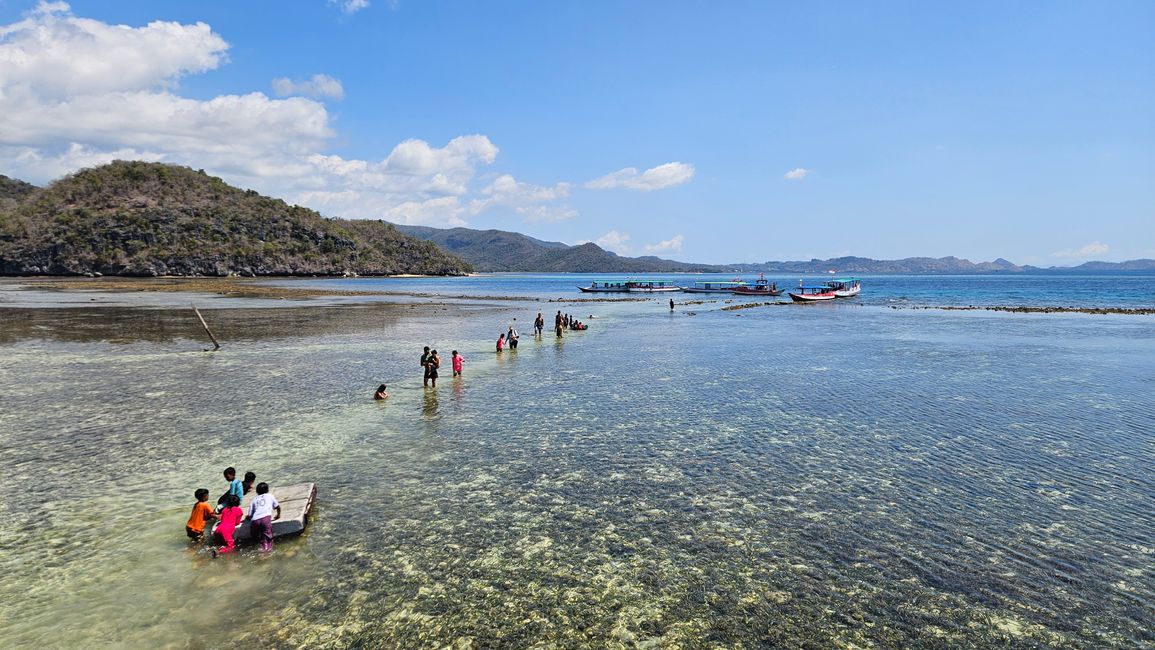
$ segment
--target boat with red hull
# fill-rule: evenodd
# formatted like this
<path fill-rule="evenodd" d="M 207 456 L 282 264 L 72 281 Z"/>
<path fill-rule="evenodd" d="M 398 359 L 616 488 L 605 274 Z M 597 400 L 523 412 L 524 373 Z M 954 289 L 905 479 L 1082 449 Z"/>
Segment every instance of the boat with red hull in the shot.
<path fill-rule="evenodd" d="M 803 303 L 833 300 L 838 297 L 832 288 L 824 285 L 825 286 L 800 286 L 788 294 L 793 301 Z"/>

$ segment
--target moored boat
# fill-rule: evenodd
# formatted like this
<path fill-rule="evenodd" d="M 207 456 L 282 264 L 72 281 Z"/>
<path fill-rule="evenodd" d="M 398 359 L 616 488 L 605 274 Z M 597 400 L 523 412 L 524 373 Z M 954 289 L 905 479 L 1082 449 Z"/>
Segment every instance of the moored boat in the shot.
<path fill-rule="evenodd" d="M 851 277 L 845 278 L 837 278 L 825 283 L 825 285 L 832 290 L 836 297 L 841 298 L 857 296 L 861 290 L 861 283 L 859 279 Z"/>
<path fill-rule="evenodd" d="M 617 280 L 609 281 L 593 281 L 589 287 L 578 286 L 579 290 L 583 292 L 627 292 L 629 281 Z"/>
<path fill-rule="evenodd" d="M 731 289 L 731 293 L 739 295 L 770 296 L 780 296 L 785 290 L 777 288 L 776 283 L 769 282 L 763 274 L 759 274 L 758 279 L 751 285 L 747 285 Z"/>
<path fill-rule="evenodd" d="M 683 288 L 670 281 L 660 280 L 631 280 L 626 282 L 628 292 L 650 293 L 663 292 L 672 292 L 681 291 Z"/>
<path fill-rule="evenodd" d="M 693 286 L 682 287 L 682 291 L 689 293 L 730 293 L 741 287 L 747 286 L 747 283 L 740 280 L 725 281 L 715 280 L 701 280 L 695 282 Z"/>
<path fill-rule="evenodd" d="M 793 301 L 798 302 L 815 302 L 832 300 L 837 297 L 832 289 L 826 285 L 809 287 L 801 285 L 788 294 Z"/>

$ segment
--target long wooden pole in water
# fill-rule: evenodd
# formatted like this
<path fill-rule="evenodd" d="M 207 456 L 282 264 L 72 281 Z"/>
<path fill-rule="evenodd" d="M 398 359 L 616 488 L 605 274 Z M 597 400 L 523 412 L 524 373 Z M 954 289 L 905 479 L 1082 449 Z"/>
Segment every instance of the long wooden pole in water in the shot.
<path fill-rule="evenodd" d="M 209 328 L 206 322 L 201 314 L 194 304 L 192 306 L 204 329 L 215 346 L 213 351 L 220 349 L 221 346 Z"/>

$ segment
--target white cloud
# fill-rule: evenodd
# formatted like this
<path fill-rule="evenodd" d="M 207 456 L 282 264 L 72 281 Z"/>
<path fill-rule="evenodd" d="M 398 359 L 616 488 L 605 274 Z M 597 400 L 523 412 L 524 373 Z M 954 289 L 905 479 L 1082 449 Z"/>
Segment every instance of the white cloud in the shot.
<path fill-rule="evenodd" d="M 1105 255 L 1110 249 L 1109 245 L 1102 243 L 1098 241 L 1094 241 L 1077 249 L 1058 251 L 1052 254 L 1053 257 L 1063 258 L 1082 259 Z"/>
<path fill-rule="evenodd" d="M 340 6 L 343 11 L 350 14 L 357 12 L 370 6 L 370 0 L 329 0 L 329 3 Z"/>
<path fill-rule="evenodd" d="M 277 78 L 273 80 L 272 85 L 275 93 L 280 96 L 301 95 L 318 99 L 328 97 L 340 100 L 344 97 L 343 85 L 340 80 L 323 74 L 315 74 L 311 78 L 298 81 L 293 81 L 286 77 Z"/>
<path fill-rule="evenodd" d="M 386 210 L 382 217 L 389 221 L 405 224 L 433 225 L 443 227 L 453 227 L 466 225 L 465 221 L 460 218 L 461 208 L 457 197 L 442 197 L 419 202 L 413 201 L 406 202 Z"/>
<path fill-rule="evenodd" d="M 813 173 L 813 170 L 800 167 L 789 171 L 784 174 L 784 178 L 788 180 L 801 180 Z"/>
<path fill-rule="evenodd" d="M 348 159 L 323 152 L 335 134 L 325 105 L 304 97 L 273 99 L 260 92 L 195 99 L 179 96 L 176 82 L 184 75 L 211 71 L 223 63 L 229 45 L 206 24 L 151 23 L 143 27 L 107 24 L 74 16 L 65 3 L 44 4 L 15 24 L 0 25 L 0 160 L 6 161 L 3 173 L 40 184 L 87 166 L 119 159 L 163 161 L 203 168 L 233 184 L 295 201 L 332 215 L 359 218 L 391 218 L 408 223 L 460 226 L 468 212 L 462 202 L 480 166 L 493 163 L 500 150 L 484 134 L 462 135 L 439 147 L 418 139 L 404 140 L 380 161 Z M 564 212 L 549 212 L 549 194 L 564 198 L 569 185 L 539 188 L 515 183 L 511 191 L 498 186 L 478 199 L 516 204 L 529 218 L 556 218 Z M 320 74 L 305 81 L 277 83 L 280 90 L 336 97 L 341 82 Z"/>
<path fill-rule="evenodd" d="M 473 200 L 470 204 L 470 210 L 473 215 L 492 208 L 507 208 L 524 217 L 526 221 L 534 222 L 547 221 L 558 221 L 574 217 L 578 213 L 567 205 L 548 205 L 553 202 L 564 201 L 570 194 L 571 184 L 562 182 L 550 187 L 546 187 L 518 181 L 511 175 L 505 174 L 498 177 L 488 186 L 481 190 L 482 198 Z"/>
<path fill-rule="evenodd" d="M 644 251 L 650 254 L 671 253 L 681 252 L 683 246 L 684 236 L 679 234 L 671 238 L 657 243 L 644 246 Z"/>
<path fill-rule="evenodd" d="M 695 173 L 694 167 L 690 164 L 679 162 L 670 162 L 647 170 L 641 173 L 634 167 L 625 168 L 586 183 L 585 188 L 598 190 L 605 189 L 623 188 L 644 191 L 650 191 L 672 187 L 685 183 L 692 179 Z"/>
<path fill-rule="evenodd" d="M 205 23 L 186 25 L 173 22 L 155 21 L 143 27 L 113 25 L 73 16 L 67 3 L 42 3 L 23 20 L 9 25 L 0 25 L 0 85 L 5 95 L 32 96 L 45 100 L 58 99 L 86 93 L 130 92 L 172 85 L 183 75 L 216 69 L 224 60 L 228 44 Z"/>
<path fill-rule="evenodd" d="M 599 246 L 604 249 L 612 251 L 620 255 L 626 255 L 629 251 L 629 247 L 627 243 L 630 237 L 627 233 L 623 233 L 616 230 L 612 230 L 593 241 Z"/>

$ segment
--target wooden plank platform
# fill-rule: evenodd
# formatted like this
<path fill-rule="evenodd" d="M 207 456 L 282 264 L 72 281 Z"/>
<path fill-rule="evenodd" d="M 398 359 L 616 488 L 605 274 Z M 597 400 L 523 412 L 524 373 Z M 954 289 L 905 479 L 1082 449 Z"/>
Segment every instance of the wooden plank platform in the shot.
<path fill-rule="evenodd" d="M 308 524 L 308 516 L 316 497 L 316 487 L 315 482 L 283 486 L 270 485 L 270 492 L 281 505 L 281 518 L 273 521 L 273 533 L 275 538 L 300 534 Z M 235 539 L 239 541 L 251 539 L 250 522 L 246 519 L 236 530 Z M 242 498 L 242 508 L 247 518 L 252 499 L 256 496 L 255 491 L 251 491 Z"/>

